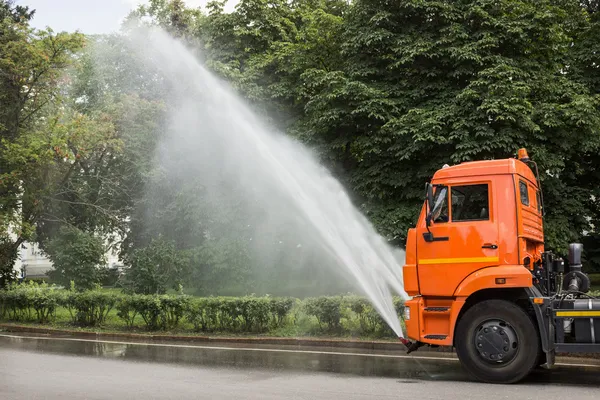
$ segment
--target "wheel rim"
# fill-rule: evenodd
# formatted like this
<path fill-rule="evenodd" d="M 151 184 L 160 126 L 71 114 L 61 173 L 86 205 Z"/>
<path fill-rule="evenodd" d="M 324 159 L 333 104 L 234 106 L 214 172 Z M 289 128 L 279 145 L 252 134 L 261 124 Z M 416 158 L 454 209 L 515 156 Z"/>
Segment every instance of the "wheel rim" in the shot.
<path fill-rule="evenodd" d="M 486 362 L 492 364 L 506 364 L 514 359 L 519 349 L 519 345 L 518 336 L 514 328 L 506 322 L 500 319 L 495 319 L 491 320 L 487 320 L 479 325 L 475 331 L 473 341 L 480 358 Z"/>

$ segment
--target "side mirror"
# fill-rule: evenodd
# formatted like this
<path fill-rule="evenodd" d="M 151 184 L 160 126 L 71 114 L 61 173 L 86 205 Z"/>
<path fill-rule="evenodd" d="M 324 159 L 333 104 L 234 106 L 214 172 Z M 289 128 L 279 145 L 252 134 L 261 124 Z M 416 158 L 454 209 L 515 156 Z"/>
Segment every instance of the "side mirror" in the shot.
<path fill-rule="evenodd" d="M 431 223 L 433 216 L 434 200 L 433 187 L 434 186 L 427 182 L 426 187 L 427 208 L 426 223 L 427 227 L 429 227 Z"/>
<path fill-rule="evenodd" d="M 427 198 L 429 210 L 432 211 L 434 207 L 434 200 L 433 185 L 432 185 L 428 183 L 427 186 Z"/>

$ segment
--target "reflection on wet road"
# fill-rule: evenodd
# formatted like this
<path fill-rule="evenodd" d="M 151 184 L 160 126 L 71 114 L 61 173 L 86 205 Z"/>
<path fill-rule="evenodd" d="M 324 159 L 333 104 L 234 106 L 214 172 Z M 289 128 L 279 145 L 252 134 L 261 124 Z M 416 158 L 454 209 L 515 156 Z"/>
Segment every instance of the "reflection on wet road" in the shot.
<path fill-rule="evenodd" d="M 488 399 L 517 397 L 523 399 L 570 397 L 597 399 L 600 386 L 600 367 L 584 367 L 560 366 L 551 371 L 538 370 L 523 384 L 508 386 L 487 385 L 471 382 L 454 359 L 441 356 L 433 358 L 404 356 L 397 353 L 284 346 L 207 346 L 178 344 L 107 342 L 67 338 L 63 339 L 24 337 L 0 334 L 0 399 L 59 398 L 118 399 L 141 398 L 280 399 L 312 399 L 431 398 L 478 398 L 484 396 Z"/>

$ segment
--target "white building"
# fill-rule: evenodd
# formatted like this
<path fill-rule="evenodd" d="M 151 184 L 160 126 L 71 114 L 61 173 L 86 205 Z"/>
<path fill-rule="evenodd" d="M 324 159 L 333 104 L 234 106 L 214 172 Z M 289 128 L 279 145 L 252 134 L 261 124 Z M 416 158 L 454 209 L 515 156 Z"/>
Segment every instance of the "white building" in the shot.
<path fill-rule="evenodd" d="M 52 264 L 38 248 L 37 244 L 24 243 L 20 248 L 19 255 L 15 267 L 22 278 L 42 278 L 46 277 L 46 273 L 52 268 Z"/>
<path fill-rule="evenodd" d="M 52 262 L 48 259 L 35 243 L 24 242 L 19 249 L 19 254 L 13 268 L 17 273 L 20 278 L 28 278 L 32 279 L 39 278 L 47 278 L 47 272 L 53 268 Z M 122 268 L 115 250 L 106 252 L 105 258 L 107 262 L 106 265 L 107 268 Z M 9 224 L 8 231 L 10 239 L 16 240 L 17 237 L 12 227 Z M 20 212 L 20 206 L 16 212 L 17 216 Z"/>
<path fill-rule="evenodd" d="M 42 279 L 47 278 L 47 272 L 53 268 L 52 262 L 48 259 L 35 243 L 26 243 L 21 246 L 18 259 L 15 263 L 14 268 L 21 278 L 36 279 Z M 106 253 L 106 268 L 118 268 L 122 265 L 119 261 L 118 256 L 113 250 Z"/>

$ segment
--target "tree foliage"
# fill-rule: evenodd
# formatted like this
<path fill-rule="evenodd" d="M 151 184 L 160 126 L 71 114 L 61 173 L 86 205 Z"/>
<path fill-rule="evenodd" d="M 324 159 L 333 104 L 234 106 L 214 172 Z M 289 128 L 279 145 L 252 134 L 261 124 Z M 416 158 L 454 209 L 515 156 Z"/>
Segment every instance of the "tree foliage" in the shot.
<path fill-rule="evenodd" d="M 52 170 L 54 165 L 70 163 L 63 152 L 65 146 L 58 121 L 62 118 L 59 105 L 61 101 L 61 87 L 65 69 L 72 63 L 74 54 L 82 48 L 83 38 L 81 34 L 55 33 L 51 30 L 37 30 L 30 27 L 28 23 L 34 13 L 26 7 L 13 5 L 12 1 L 0 1 L 0 92 L 0 284 L 11 277 L 12 266 L 16 258 L 20 244 L 33 238 L 36 223 L 41 213 L 44 198 L 53 192 L 53 184 L 68 177 Z"/>
<path fill-rule="evenodd" d="M 128 268 L 126 277 L 125 288 L 131 292 L 143 294 L 163 294 L 169 289 L 175 289 L 182 283 L 183 271 L 186 261 L 183 254 L 177 251 L 174 243 L 161 238 L 154 239 L 145 247 L 136 248 L 132 253 L 128 255 L 125 261 Z"/>
<path fill-rule="evenodd" d="M 481 159 L 513 157 L 519 147 L 527 147 L 540 169 L 546 209 L 546 246 L 563 253 L 567 244 L 597 226 L 598 202 L 597 154 L 600 136 L 597 75 L 597 2 L 508 0 L 415 1 L 359 0 L 351 4 L 341 1 L 303 1 L 286 3 L 263 0 L 241 0 L 233 13 L 224 12 L 222 3 L 212 2 L 198 32 L 199 42 L 203 43 L 207 65 L 234 85 L 240 93 L 264 112 L 279 118 L 273 121 L 317 150 L 322 159 L 348 187 L 357 203 L 387 238 L 402 245 L 408 228 L 413 225 L 423 198 L 422 186 L 441 165 Z"/>
<path fill-rule="evenodd" d="M 87 290 L 92 288 L 101 283 L 106 270 L 102 267 L 105 262 L 105 254 L 107 250 L 101 238 L 92 234 L 71 227 L 63 226 L 57 233 L 48 243 L 46 247 L 46 251 L 53 264 L 53 269 L 49 273 L 50 280 L 69 288 L 73 281 L 77 290 Z"/>
<path fill-rule="evenodd" d="M 598 1 L 551 0 L 395 0 L 241 0 L 232 13 L 224 11 L 224 2 L 212 1 L 204 9 L 188 7 L 180 0 L 150 0 L 133 11 L 122 33 L 85 38 L 80 35 L 30 29 L 31 10 L 4 0 L 0 2 L 0 131 L 3 137 L 0 146 L 0 261 L 6 278 L 21 242 L 35 239 L 45 248 L 64 226 L 121 240 L 121 255 L 130 267 L 132 290 L 159 294 L 186 277 L 199 292 L 283 289 L 282 281 L 327 281 L 317 260 L 310 260 L 312 270 L 283 272 L 297 261 L 293 232 L 262 239 L 262 245 L 280 246 L 289 257 L 273 257 L 273 267 L 262 268 L 248 227 L 261 219 L 260 212 L 250 218 L 233 196 L 208 196 L 200 180 L 168 177 L 154 164 L 158 145 L 167 128 L 170 105 L 162 78 L 152 65 L 140 64 L 128 47 L 127 30 L 138 24 L 160 26 L 192 47 L 205 65 L 228 83 L 273 125 L 309 145 L 349 191 L 353 199 L 386 238 L 401 247 L 423 201 L 423 183 L 444 164 L 515 156 L 517 149 L 525 146 L 539 167 L 545 200 L 546 247 L 563 254 L 569 242 L 597 235 L 599 220 L 600 74 L 600 18 Z M 8 236 L 9 224 L 17 235 Z"/>
<path fill-rule="evenodd" d="M 342 51 L 347 61 L 345 70 L 314 75 L 322 90 L 307 103 L 309 124 L 322 142 L 346 165 L 351 185 L 362 197 L 365 210 L 388 237 L 404 237 L 406 228 L 414 223 L 417 208 L 422 202 L 421 184 L 445 163 L 453 164 L 466 161 L 514 156 L 518 147 L 527 147 L 540 167 L 546 198 L 548 246 L 560 250 L 590 227 L 584 217 L 595 211 L 589 200 L 596 186 L 587 181 L 590 172 L 580 164 L 598 151 L 598 97 L 562 72 L 566 66 L 572 35 L 567 27 L 581 16 L 570 14 L 554 2 L 502 1 L 415 2 L 403 0 L 394 8 L 384 0 L 363 0 L 356 3 L 348 17 Z"/>

